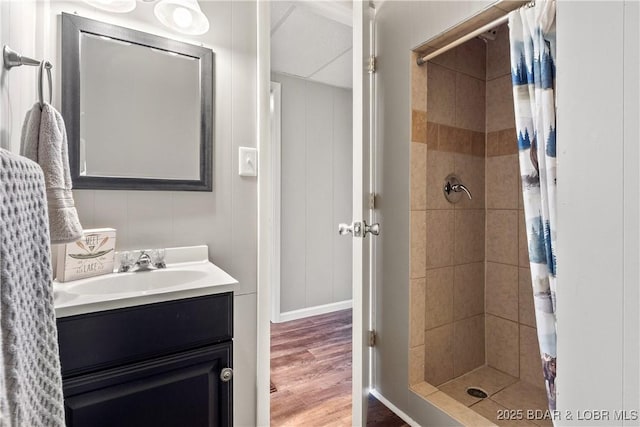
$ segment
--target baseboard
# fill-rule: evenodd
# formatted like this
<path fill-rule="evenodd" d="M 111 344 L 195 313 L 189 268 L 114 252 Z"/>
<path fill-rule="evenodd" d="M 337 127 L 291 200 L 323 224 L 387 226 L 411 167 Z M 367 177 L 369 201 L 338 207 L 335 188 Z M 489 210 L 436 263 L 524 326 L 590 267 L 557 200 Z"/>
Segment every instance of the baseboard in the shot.
<path fill-rule="evenodd" d="M 272 321 L 275 323 L 279 323 L 319 315 L 352 308 L 352 300 L 346 300 L 333 303 L 311 307 L 280 313 L 279 318 Z"/>
<path fill-rule="evenodd" d="M 375 389 L 370 389 L 369 391 L 371 395 L 372 395 L 382 403 L 404 421 L 412 427 L 420 427 L 420 424 L 414 420 L 408 415 L 398 408 L 388 400 L 384 397 Z"/>

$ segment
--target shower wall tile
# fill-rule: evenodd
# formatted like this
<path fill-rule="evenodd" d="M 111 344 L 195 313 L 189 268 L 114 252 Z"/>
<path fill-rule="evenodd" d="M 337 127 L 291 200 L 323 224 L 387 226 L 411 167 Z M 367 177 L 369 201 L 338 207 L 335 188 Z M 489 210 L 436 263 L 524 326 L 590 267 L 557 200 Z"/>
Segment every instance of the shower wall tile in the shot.
<path fill-rule="evenodd" d="M 454 156 L 454 170 L 461 182 L 468 188 L 472 195 L 472 199 L 470 199 L 463 193 L 459 202 L 453 205 L 455 209 L 485 209 L 485 158 L 467 154 L 455 154 Z"/>
<path fill-rule="evenodd" d="M 457 59 L 456 54 L 456 48 L 447 51 L 435 57 L 428 62 L 430 63 L 434 63 L 442 66 L 452 70 L 456 70 L 456 63 Z"/>
<path fill-rule="evenodd" d="M 522 325 L 520 325 L 520 379 L 538 387 L 545 388 L 537 335 L 536 329 Z"/>
<path fill-rule="evenodd" d="M 484 210 L 471 209 L 469 210 L 455 210 L 455 240 L 454 258 L 457 264 L 469 263 L 483 261 L 485 257 L 485 214 Z"/>
<path fill-rule="evenodd" d="M 410 284 L 410 347 L 414 347 L 424 345 L 425 319 L 425 314 L 426 310 L 425 305 L 425 278 L 419 279 L 411 279 Z"/>
<path fill-rule="evenodd" d="M 487 212 L 487 255 L 486 260 L 501 263 L 513 265 L 518 265 L 518 225 L 517 210 L 495 210 L 489 209 Z"/>
<path fill-rule="evenodd" d="M 483 262 L 475 263 L 454 266 L 454 291 L 453 295 L 454 313 L 454 320 L 459 320 L 476 315 L 484 313 L 485 307 L 485 267 Z"/>
<path fill-rule="evenodd" d="M 472 131 L 471 144 L 472 145 L 471 152 L 472 155 L 484 158 L 486 150 L 486 137 L 484 132 L 480 132 Z"/>
<path fill-rule="evenodd" d="M 520 169 L 520 165 L 518 164 L 519 183 L 518 200 L 518 208 L 520 209 L 524 209 L 523 195 L 522 188 L 522 179 Z"/>
<path fill-rule="evenodd" d="M 426 243 L 426 211 L 411 211 L 411 230 L 410 241 L 411 257 L 410 264 L 411 278 L 421 278 L 425 276 Z"/>
<path fill-rule="evenodd" d="M 518 245 L 519 265 L 522 267 L 529 267 L 530 263 L 529 262 L 528 246 L 526 226 L 524 211 L 519 209 L 518 214 Z"/>
<path fill-rule="evenodd" d="M 453 261 L 453 256 L 454 214 L 454 210 L 428 210 L 426 213 L 426 268 L 432 268 L 452 265 Z"/>
<path fill-rule="evenodd" d="M 518 274 L 519 288 L 518 294 L 519 304 L 519 320 L 520 324 L 536 328 L 535 311 L 532 286 L 530 269 L 521 267 Z"/>
<path fill-rule="evenodd" d="M 518 175 L 519 171 L 517 154 L 504 156 L 490 157 L 486 158 L 486 177 L 487 197 L 486 201 L 488 209 L 517 209 L 518 205 L 519 179 Z"/>
<path fill-rule="evenodd" d="M 424 379 L 432 385 L 437 386 L 453 378 L 453 324 L 448 324 L 437 328 L 426 331 L 425 336 Z"/>
<path fill-rule="evenodd" d="M 429 113 L 429 120 L 437 123 L 451 126 L 455 126 L 455 107 L 456 73 L 453 71 L 436 64 L 428 63 L 427 77 L 428 81 L 427 86 L 427 110 Z"/>
<path fill-rule="evenodd" d="M 474 38 L 453 49 L 456 60 L 456 71 L 463 73 L 484 81 L 486 76 L 486 68 L 487 64 L 486 51 L 486 46 L 484 42 L 478 38 Z"/>
<path fill-rule="evenodd" d="M 485 322 L 484 315 L 479 315 L 473 317 L 458 321 L 454 323 L 453 354 L 454 377 L 459 376 L 485 364 Z"/>
<path fill-rule="evenodd" d="M 424 381 L 425 365 L 425 346 L 421 345 L 410 349 L 409 374 L 409 385 L 417 384 Z"/>
<path fill-rule="evenodd" d="M 449 69 L 480 79 L 485 80 L 486 72 L 486 47 L 484 42 L 479 39 L 472 39 L 457 47 L 437 56 L 428 62 L 437 64 Z"/>
<path fill-rule="evenodd" d="M 452 153 L 433 150 L 430 143 L 428 144 L 427 155 L 427 176 L 426 201 L 427 209 L 453 209 L 453 205 L 446 200 L 443 193 L 443 187 L 445 179 L 448 175 L 454 172 L 454 154 Z"/>
<path fill-rule="evenodd" d="M 433 269 L 426 271 L 426 311 L 425 326 L 427 330 L 453 322 L 453 290 L 454 274 L 453 267 L 442 268 Z"/>
<path fill-rule="evenodd" d="M 516 129 L 514 128 L 512 123 L 509 129 L 505 129 L 497 131 L 487 132 L 487 157 L 500 156 L 514 154 L 518 154 L 517 133 Z"/>
<path fill-rule="evenodd" d="M 488 81 L 486 85 L 486 103 L 487 107 L 486 122 L 486 131 L 489 132 L 513 128 L 515 123 L 514 106 L 512 91 L 511 75 L 507 75 Z"/>
<path fill-rule="evenodd" d="M 455 106 L 455 126 L 466 129 L 481 132 L 485 132 L 485 116 L 486 100 L 485 81 L 457 72 L 456 77 Z"/>
<path fill-rule="evenodd" d="M 427 165 L 426 166 L 427 148 L 426 144 L 415 142 L 411 142 L 411 179 L 411 191 L 410 196 L 411 210 L 426 210 L 426 205 Z"/>
<path fill-rule="evenodd" d="M 426 111 L 427 105 L 427 66 L 419 66 L 416 64 L 416 60 L 419 55 L 414 52 L 412 61 L 411 74 L 412 79 L 411 84 L 412 93 L 411 100 L 412 109 L 417 110 Z"/>
<path fill-rule="evenodd" d="M 439 125 L 431 121 L 427 121 L 427 125 L 426 142 L 428 145 L 429 149 L 433 150 L 437 149 L 439 133 Z"/>
<path fill-rule="evenodd" d="M 491 80 L 497 77 L 511 73 L 510 58 L 509 31 L 507 23 L 497 28 L 497 35 L 495 40 L 488 43 L 487 46 L 487 58 L 486 79 Z"/>
<path fill-rule="evenodd" d="M 499 148 L 501 147 L 500 142 L 500 131 L 491 131 L 493 132 L 486 131 L 486 156 L 489 157 L 500 155 L 503 153 L 499 153 Z"/>
<path fill-rule="evenodd" d="M 524 218 L 517 138 L 515 126 L 509 58 L 508 29 L 505 25 L 498 29 L 497 39 L 487 46 L 486 120 L 486 169 L 485 173 L 487 217 L 486 226 L 486 267 L 485 293 L 487 360 L 489 365 L 530 382 L 534 371 L 540 373 L 538 351 L 530 352 L 535 338 L 535 316 L 531 284 Z"/>
<path fill-rule="evenodd" d="M 427 133 L 427 112 L 413 109 L 412 112 L 412 118 L 411 127 L 412 125 L 411 139 L 413 142 L 417 142 L 426 143 Z"/>
<path fill-rule="evenodd" d="M 487 313 L 518 322 L 518 267 L 507 265 L 487 262 L 486 273 L 486 277 L 485 296 L 486 300 L 485 305 Z"/>
<path fill-rule="evenodd" d="M 437 150 L 442 151 L 456 153 L 471 153 L 471 132 L 467 130 L 456 127 L 454 127 L 443 125 L 439 125 L 439 132 L 438 145 Z"/>
<path fill-rule="evenodd" d="M 487 342 L 486 349 L 487 352 L 486 357 L 488 365 L 515 377 L 519 377 L 519 334 L 518 323 L 487 314 L 486 317 L 486 338 Z"/>

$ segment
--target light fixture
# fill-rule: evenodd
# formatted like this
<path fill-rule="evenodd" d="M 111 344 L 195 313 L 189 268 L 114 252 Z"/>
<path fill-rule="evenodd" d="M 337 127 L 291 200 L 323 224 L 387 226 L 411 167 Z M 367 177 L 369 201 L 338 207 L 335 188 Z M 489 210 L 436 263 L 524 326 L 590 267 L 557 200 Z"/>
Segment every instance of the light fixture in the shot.
<path fill-rule="evenodd" d="M 209 29 L 209 22 L 207 18 L 201 10 L 197 0 L 161 0 L 154 6 L 154 13 L 156 17 L 161 23 L 170 28 L 181 33 L 191 35 L 200 35 L 206 33 Z"/>
<path fill-rule="evenodd" d="M 127 13 L 133 11 L 136 7 L 136 0 L 82 0 L 86 3 L 99 9 L 111 12 L 123 13 Z"/>

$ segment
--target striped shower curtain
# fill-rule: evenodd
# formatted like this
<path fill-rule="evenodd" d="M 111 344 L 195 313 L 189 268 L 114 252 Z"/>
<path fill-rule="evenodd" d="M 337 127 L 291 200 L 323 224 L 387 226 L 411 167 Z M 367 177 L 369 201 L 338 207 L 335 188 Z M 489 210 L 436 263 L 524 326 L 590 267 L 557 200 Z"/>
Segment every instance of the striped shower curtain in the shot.
<path fill-rule="evenodd" d="M 542 369 L 545 380 L 550 409 L 555 411 L 556 347 L 556 151 L 555 59 L 555 1 L 537 1 L 534 6 L 522 8 L 511 13 L 509 17 L 509 27 L 513 92 L 521 174 L 529 254 L 538 338 L 540 346 Z"/>

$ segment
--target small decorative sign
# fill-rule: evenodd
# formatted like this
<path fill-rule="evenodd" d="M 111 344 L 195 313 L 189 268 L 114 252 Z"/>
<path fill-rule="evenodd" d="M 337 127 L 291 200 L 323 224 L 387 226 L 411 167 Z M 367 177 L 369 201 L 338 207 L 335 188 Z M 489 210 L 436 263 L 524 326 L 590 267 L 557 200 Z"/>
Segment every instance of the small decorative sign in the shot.
<path fill-rule="evenodd" d="M 112 273 L 114 268 L 114 261 L 116 237 L 116 230 L 111 228 L 103 228 L 99 229 L 88 229 L 84 230 L 83 237 L 78 241 L 61 246 L 58 258 L 57 273 L 56 279 L 60 282 L 65 282 L 105 274 Z"/>

